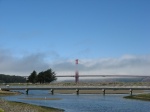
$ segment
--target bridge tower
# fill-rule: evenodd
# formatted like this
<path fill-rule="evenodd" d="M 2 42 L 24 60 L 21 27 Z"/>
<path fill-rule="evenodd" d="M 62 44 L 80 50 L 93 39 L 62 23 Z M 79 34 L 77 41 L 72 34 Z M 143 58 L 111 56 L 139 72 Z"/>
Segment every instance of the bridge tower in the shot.
<path fill-rule="evenodd" d="M 78 59 L 76 59 L 75 62 L 76 66 L 75 77 L 75 83 L 78 83 L 79 81 L 79 77 L 78 64 Z"/>

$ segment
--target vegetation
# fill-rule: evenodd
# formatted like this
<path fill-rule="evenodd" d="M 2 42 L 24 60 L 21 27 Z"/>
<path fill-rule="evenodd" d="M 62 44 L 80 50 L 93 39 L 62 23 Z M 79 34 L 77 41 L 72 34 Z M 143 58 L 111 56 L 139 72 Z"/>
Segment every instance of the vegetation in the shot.
<path fill-rule="evenodd" d="M 28 82 L 36 83 L 37 78 L 36 80 L 37 76 L 37 75 L 36 71 L 33 71 L 29 77 L 28 78 Z"/>
<path fill-rule="evenodd" d="M 55 108 L 51 108 L 40 106 L 39 106 L 28 104 L 17 102 L 13 102 L 7 101 L 0 99 L 0 104 L 3 104 L 1 105 L 0 106 L 0 110 L 1 108 L 0 112 L 63 112 L 64 110 L 57 109 Z"/>
<path fill-rule="evenodd" d="M 0 74 L 0 83 L 22 83 L 26 82 L 26 79 L 24 77 L 18 76 L 12 76 L 8 75 Z"/>
<path fill-rule="evenodd" d="M 37 82 L 42 83 L 49 83 L 56 80 L 56 78 L 57 80 L 56 75 L 54 71 L 51 70 L 53 69 L 48 69 L 48 70 L 40 72 L 39 74 L 38 72 L 38 76 L 36 71 L 34 71 L 32 72 L 28 78 L 28 82 L 35 83 L 39 83 Z"/>
<path fill-rule="evenodd" d="M 80 82 L 76 84 L 73 80 L 72 83 L 70 80 L 69 82 L 65 81 L 66 82 L 57 82 L 51 83 L 51 85 L 58 86 L 78 86 L 76 85 L 81 86 L 150 86 L 150 82 Z"/>
<path fill-rule="evenodd" d="M 51 69 L 47 69 L 49 70 L 43 71 L 37 74 L 37 72 L 35 71 L 32 72 L 28 78 L 28 80 L 27 81 L 33 83 L 39 83 L 37 82 L 42 83 L 49 83 L 56 80 L 57 79 L 56 76 L 55 72 Z M 19 76 L 14 76 L 16 75 L 10 76 L 11 75 L 0 74 L 0 83 L 25 83 L 26 81 L 26 78 Z"/>
<path fill-rule="evenodd" d="M 131 99 L 143 100 L 150 101 L 150 93 L 148 94 L 141 94 L 129 96 L 124 97 L 124 98 Z"/>
<path fill-rule="evenodd" d="M 4 110 L 0 108 L 0 112 L 4 112 Z"/>

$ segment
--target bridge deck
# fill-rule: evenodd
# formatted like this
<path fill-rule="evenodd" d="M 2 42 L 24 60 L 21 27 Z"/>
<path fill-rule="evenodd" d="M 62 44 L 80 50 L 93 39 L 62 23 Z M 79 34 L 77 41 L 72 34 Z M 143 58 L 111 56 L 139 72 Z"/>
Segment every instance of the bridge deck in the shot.
<path fill-rule="evenodd" d="M 79 77 L 150 77 L 150 75 L 79 75 Z M 56 77 L 75 77 L 75 75 L 56 75 Z"/>
<path fill-rule="evenodd" d="M 52 90 L 50 89 L 57 90 L 73 90 L 77 89 L 82 90 L 103 90 L 101 89 L 110 90 L 130 90 L 128 89 L 137 90 L 150 90 L 150 87 L 148 86 L 94 86 L 96 87 L 92 86 L 68 86 L 66 87 L 62 86 L 54 87 L 56 86 L 52 86 L 50 87 L 2 87 L 1 90 L 26 90 L 24 89 L 33 90 Z"/>

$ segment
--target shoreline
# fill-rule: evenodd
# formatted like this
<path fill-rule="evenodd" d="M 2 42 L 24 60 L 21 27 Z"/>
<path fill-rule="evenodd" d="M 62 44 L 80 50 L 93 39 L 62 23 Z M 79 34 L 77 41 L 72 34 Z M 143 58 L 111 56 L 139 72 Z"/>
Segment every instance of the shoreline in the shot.
<path fill-rule="evenodd" d="M 14 112 L 18 112 L 16 111 L 21 112 L 25 112 L 29 111 L 38 112 L 64 112 L 64 110 L 62 109 L 55 108 L 51 107 L 41 106 L 31 104 L 19 102 L 13 101 L 8 101 L 0 98 L 0 103 L 4 105 L 0 105 L 0 112 L 11 112 L 9 111 Z"/>
<path fill-rule="evenodd" d="M 150 101 L 150 93 L 144 93 L 146 94 L 141 94 L 129 96 L 125 96 L 124 98 L 128 99 L 141 100 L 146 101 Z"/>
<path fill-rule="evenodd" d="M 35 105 L 31 104 L 25 103 L 20 102 L 12 101 L 5 100 L 2 98 L 1 97 L 10 96 L 22 94 L 20 92 L 4 91 L 0 90 L 0 100 L 0 104 L 3 104 L 1 105 L 0 106 L 0 112 L 10 112 L 8 111 L 14 112 L 18 112 L 16 111 L 21 112 L 25 112 L 29 111 L 38 112 L 64 112 L 64 110 L 62 109 L 50 107 L 42 106 Z M 48 100 L 60 100 L 58 99 L 45 99 Z M 37 100 L 39 100 L 38 98 Z M 41 98 L 40 100 L 42 100 Z"/>
<path fill-rule="evenodd" d="M 5 96 L 16 95 L 23 94 L 21 92 L 15 91 L 6 91 L 0 90 L 0 96 Z"/>

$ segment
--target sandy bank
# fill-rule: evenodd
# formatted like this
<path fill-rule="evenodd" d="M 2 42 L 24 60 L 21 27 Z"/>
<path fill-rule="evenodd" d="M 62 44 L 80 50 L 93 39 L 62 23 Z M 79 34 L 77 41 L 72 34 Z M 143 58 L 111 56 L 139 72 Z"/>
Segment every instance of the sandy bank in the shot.
<path fill-rule="evenodd" d="M 4 109 L 4 112 L 62 112 L 65 110 L 62 110 L 54 108 L 45 107 L 39 106 L 28 104 L 23 103 L 15 102 L 6 101 L 2 99 L 0 99 L 0 105 L 1 103 L 0 107 L 1 111 L 0 112 L 3 112 Z"/>
<path fill-rule="evenodd" d="M 0 90 L 0 96 L 1 96 L 14 95 L 22 94 L 19 92 L 8 91 L 4 91 Z"/>

